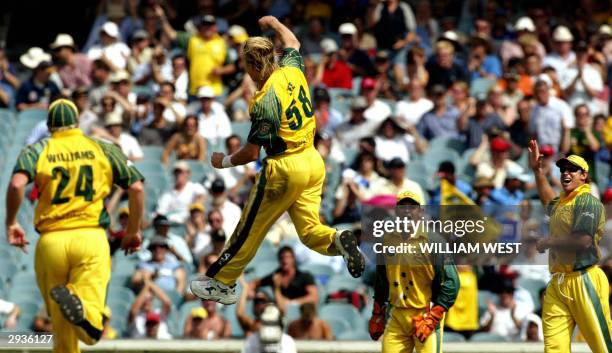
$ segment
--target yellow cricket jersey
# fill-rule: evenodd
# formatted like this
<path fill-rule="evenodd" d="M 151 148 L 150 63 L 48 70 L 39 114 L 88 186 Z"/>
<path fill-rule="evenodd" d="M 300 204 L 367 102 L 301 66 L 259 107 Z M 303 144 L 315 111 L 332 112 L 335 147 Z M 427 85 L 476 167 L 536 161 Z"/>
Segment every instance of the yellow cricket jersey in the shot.
<path fill-rule="evenodd" d="M 113 183 L 125 189 L 143 177 L 127 160 L 125 156 L 117 146 L 90 138 L 84 135 L 79 128 L 52 133 L 51 137 L 30 145 L 23 149 L 12 173 L 25 173 L 36 185 L 39 191 L 39 198 L 35 213 L 34 223 L 38 232 L 42 233 L 46 232 L 88 227 L 108 227 L 109 218 L 104 205 L 104 200 L 111 192 Z"/>
<path fill-rule="evenodd" d="M 455 302 L 448 312 L 446 316 L 445 326 L 457 331 L 467 331 L 476 330 L 479 328 L 478 315 L 478 294 L 477 275 L 471 270 L 461 270 L 458 272 L 460 283 L 460 288 Z"/>
<path fill-rule="evenodd" d="M 304 62 L 298 51 L 292 48 L 285 48 L 280 63 L 280 68 L 276 69 L 265 83 L 261 90 L 257 92 L 250 103 L 249 110 L 252 124 L 248 139 L 251 143 L 263 146 L 268 156 L 276 156 L 288 153 L 295 153 L 313 146 L 316 127 L 309 89 L 304 73 Z"/>
<path fill-rule="evenodd" d="M 456 268 L 452 261 L 452 257 L 439 254 L 421 254 L 417 253 L 405 254 L 387 254 L 383 258 L 379 257 L 376 275 L 375 296 L 375 301 L 382 305 L 387 302 L 394 307 L 417 309 L 424 309 L 429 308 L 431 303 L 442 306 L 447 310 L 452 306 L 456 299 L 460 284 Z M 419 249 L 419 243 L 429 243 L 428 235 L 423 234 L 413 237 L 394 234 L 388 234 L 383 240 L 383 244 L 395 246 L 402 244 L 414 245 L 414 249 Z"/>
<path fill-rule="evenodd" d="M 548 207 L 548 213 L 550 217 L 550 237 L 555 238 L 582 235 L 589 235 L 593 237 L 593 243 L 591 247 L 585 250 L 571 251 L 563 251 L 556 249 L 549 249 L 549 268 L 552 273 L 561 272 L 570 272 L 582 270 L 598 263 L 601 256 L 599 246 L 599 242 L 603 234 L 606 219 L 604 206 L 597 198 L 590 194 L 590 184 L 584 184 L 568 194 L 562 192 L 560 196 L 554 199 Z"/>
<path fill-rule="evenodd" d="M 205 86 L 209 86 L 213 88 L 215 94 L 218 96 L 223 93 L 223 86 L 221 76 L 211 74 L 213 69 L 225 65 L 227 58 L 227 49 L 225 40 L 216 33 L 211 39 L 205 39 L 198 34 L 194 35 L 184 32 L 178 32 L 177 37 L 178 44 L 185 49 L 190 63 L 189 68 L 189 90 L 190 94 L 195 95 L 200 87 Z"/>

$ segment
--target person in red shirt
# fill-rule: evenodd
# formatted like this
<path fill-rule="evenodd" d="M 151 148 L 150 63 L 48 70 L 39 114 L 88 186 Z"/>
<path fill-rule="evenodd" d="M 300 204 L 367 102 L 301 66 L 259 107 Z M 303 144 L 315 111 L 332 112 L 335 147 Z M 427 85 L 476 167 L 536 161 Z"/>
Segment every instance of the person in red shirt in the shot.
<path fill-rule="evenodd" d="M 317 74 L 317 79 L 329 88 L 339 88 L 352 89 L 352 72 L 348 65 L 344 62 L 338 54 L 339 49 L 337 43 L 332 39 L 327 38 L 321 41 L 321 47 L 323 51 Z"/>

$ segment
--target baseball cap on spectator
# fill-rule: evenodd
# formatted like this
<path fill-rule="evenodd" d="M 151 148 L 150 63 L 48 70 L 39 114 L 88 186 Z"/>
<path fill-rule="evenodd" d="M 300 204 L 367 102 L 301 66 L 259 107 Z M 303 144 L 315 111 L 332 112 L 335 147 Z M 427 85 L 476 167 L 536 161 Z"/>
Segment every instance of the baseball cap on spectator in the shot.
<path fill-rule="evenodd" d="M 444 161 L 440 163 L 438 169 L 438 173 L 442 173 L 455 174 L 455 168 L 454 164 L 450 161 Z"/>
<path fill-rule="evenodd" d="M 211 193 L 215 194 L 224 192 L 225 190 L 225 184 L 223 180 L 218 178 L 213 181 L 210 188 Z"/>
<path fill-rule="evenodd" d="M 166 237 L 158 235 L 156 235 L 151 238 L 148 248 L 150 250 L 155 247 L 164 247 L 168 248 L 169 247 L 168 243 L 168 239 Z"/>
<path fill-rule="evenodd" d="M 491 150 L 494 152 L 506 152 L 511 146 L 504 138 L 500 137 L 496 137 L 491 141 L 490 146 Z"/>
<path fill-rule="evenodd" d="M 389 169 L 404 168 L 406 164 L 405 163 L 401 158 L 397 157 L 396 157 L 392 159 L 387 163 L 387 168 Z"/>
<path fill-rule="evenodd" d="M 116 39 L 119 37 L 119 29 L 117 25 L 113 22 L 107 21 L 109 22 L 104 23 L 100 29 L 100 32 L 103 32 L 109 36 Z"/>
<path fill-rule="evenodd" d="M 536 28 L 534 23 L 530 17 L 524 16 L 523 16 L 516 21 L 514 28 L 515 31 L 523 31 L 534 32 Z"/>
<path fill-rule="evenodd" d="M 228 32 L 227 32 L 232 39 L 235 44 L 241 44 L 245 42 L 249 37 L 249 36 L 245 28 L 241 26 L 237 25 L 233 25 L 229 27 Z"/>
<path fill-rule="evenodd" d="M 105 126 L 121 125 L 123 124 L 123 120 L 121 114 L 115 111 L 106 114 L 104 122 Z"/>
<path fill-rule="evenodd" d="M 74 49 L 72 50 L 76 50 L 76 47 L 72 36 L 68 34 L 63 33 L 59 33 L 56 37 L 55 41 L 49 45 L 52 50 L 58 49 L 64 47 L 68 47 Z"/>
<path fill-rule="evenodd" d="M 201 99 L 204 98 L 215 98 L 215 94 L 213 88 L 209 86 L 203 86 L 199 88 L 197 92 L 197 97 Z"/>
<path fill-rule="evenodd" d="M 430 95 L 433 96 L 437 96 L 444 95 L 447 91 L 447 90 L 443 85 L 439 84 L 434 84 L 430 90 Z"/>
<path fill-rule="evenodd" d="M 171 224 L 171 223 L 165 215 L 157 215 L 153 220 L 153 225 L 154 227 L 161 226 L 170 226 Z"/>
<path fill-rule="evenodd" d="M 161 320 L 161 317 L 159 313 L 153 312 L 148 312 L 146 316 L 146 324 L 159 324 Z"/>
<path fill-rule="evenodd" d="M 136 41 L 149 38 L 149 33 L 144 30 L 140 29 L 140 30 L 135 31 L 133 35 L 132 36 L 132 40 L 135 41 Z"/>
<path fill-rule="evenodd" d="M 205 210 L 204 206 L 202 204 L 198 203 L 194 203 L 190 205 L 189 210 L 190 212 L 199 211 L 204 212 Z"/>
<path fill-rule="evenodd" d="M 399 203 L 404 200 L 409 199 L 415 202 L 419 205 L 420 205 L 424 204 L 421 198 L 418 194 L 408 190 L 406 190 L 399 193 L 396 198 L 397 203 Z"/>
<path fill-rule="evenodd" d="M 338 46 L 334 39 L 326 38 L 320 42 L 320 45 L 324 54 L 330 54 L 338 51 Z"/>
<path fill-rule="evenodd" d="M 331 102 L 330 101 L 330 97 L 328 91 L 323 87 L 317 87 L 315 88 L 314 89 L 313 95 L 314 101 L 315 103 L 321 101 Z"/>
<path fill-rule="evenodd" d="M 350 108 L 353 110 L 363 110 L 367 108 L 368 106 L 367 101 L 364 97 L 360 96 L 358 96 L 351 99 Z"/>
<path fill-rule="evenodd" d="M 125 216 L 129 216 L 129 208 L 127 207 L 123 207 L 118 210 L 118 216 L 120 217 Z"/>
<path fill-rule="evenodd" d="M 608 187 L 602 195 L 601 199 L 604 204 L 606 204 L 612 201 L 612 187 Z"/>
<path fill-rule="evenodd" d="M 202 307 L 196 307 L 191 310 L 191 317 L 195 319 L 206 319 L 208 316 L 207 310 Z"/>
<path fill-rule="evenodd" d="M 352 23 L 348 22 L 340 25 L 339 28 L 338 32 L 342 35 L 354 35 L 357 33 L 357 29 L 355 25 Z"/>
<path fill-rule="evenodd" d="M 376 85 L 376 79 L 371 77 L 366 77 L 362 79 L 361 86 L 361 90 L 374 89 Z"/>
<path fill-rule="evenodd" d="M 568 28 L 564 26 L 559 26 L 554 30 L 553 35 L 553 40 L 559 42 L 569 42 L 573 41 L 574 38 L 572 34 Z"/>
<path fill-rule="evenodd" d="M 181 160 L 181 161 L 176 162 L 174 166 L 173 171 L 179 170 L 181 171 L 190 172 L 191 170 L 191 169 L 188 163 L 184 161 Z"/>
<path fill-rule="evenodd" d="M 128 72 L 124 70 L 119 70 L 111 75 L 109 79 L 110 83 L 118 83 L 124 81 L 131 81 L 131 78 Z"/>
<path fill-rule="evenodd" d="M 544 156 L 546 157 L 553 156 L 555 152 L 553 147 L 551 145 L 545 144 L 540 147 L 540 153 Z"/>
<path fill-rule="evenodd" d="M 530 177 L 526 174 L 519 170 L 512 168 L 507 171 L 506 175 L 506 179 L 516 179 L 520 181 L 525 183 L 529 181 Z"/>
<path fill-rule="evenodd" d="M 47 67 L 51 67 L 51 55 L 45 52 L 39 47 L 32 47 L 24 54 L 20 56 L 20 61 L 23 65 L 29 69 L 34 69 Z"/>

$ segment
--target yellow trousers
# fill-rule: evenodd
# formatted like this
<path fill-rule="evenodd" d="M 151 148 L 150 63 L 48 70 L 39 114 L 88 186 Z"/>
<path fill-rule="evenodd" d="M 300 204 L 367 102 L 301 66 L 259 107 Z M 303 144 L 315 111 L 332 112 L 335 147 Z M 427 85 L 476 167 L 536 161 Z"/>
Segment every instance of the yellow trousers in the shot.
<path fill-rule="evenodd" d="M 442 346 L 444 319 L 440 322 L 438 329 L 429 336 L 423 343 L 418 340 L 415 335 L 415 329 L 411 318 L 425 312 L 425 309 L 418 309 L 394 307 L 391 311 L 390 316 L 385 328 L 382 344 L 382 353 L 411 353 L 415 351 L 418 353 L 442 353 Z"/>
<path fill-rule="evenodd" d="M 546 353 L 570 353 L 571 340 L 576 324 L 593 353 L 612 352 L 612 347 L 609 302 L 609 285 L 606 275 L 599 267 L 594 266 L 586 270 L 562 274 L 555 274 L 548 285 L 543 301 L 542 319 Z"/>
<path fill-rule="evenodd" d="M 109 247 L 105 232 L 102 228 L 86 228 L 43 233 L 37 243 L 35 257 L 35 269 L 39 288 L 51 319 L 55 335 L 53 353 L 71 353 L 80 352 L 79 345 L 79 339 L 87 344 L 95 344 L 99 338 L 103 329 L 102 316 L 105 304 L 107 285 L 110 278 L 111 263 Z M 75 326 L 65 319 L 58 305 L 50 296 L 50 290 L 59 285 L 64 285 L 74 294 L 79 297 L 83 305 L 86 320 L 81 326 Z"/>
<path fill-rule="evenodd" d="M 323 183 L 325 178 L 325 164 L 317 149 L 309 148 L 302 152 L 286 156 L 266 158 L 262 169 L 258 174 L 239 222 L 218 261 L 209 268 L 206 275 L 228 285 L 233 284 L 256 253 L 258 248 L 270 228 L 284 212 L 288 211 L 302 242 L 311 249 L 325 255 L 338 255 L 333 243 L 336 230 L 321 224 L 319 214 Z"/>

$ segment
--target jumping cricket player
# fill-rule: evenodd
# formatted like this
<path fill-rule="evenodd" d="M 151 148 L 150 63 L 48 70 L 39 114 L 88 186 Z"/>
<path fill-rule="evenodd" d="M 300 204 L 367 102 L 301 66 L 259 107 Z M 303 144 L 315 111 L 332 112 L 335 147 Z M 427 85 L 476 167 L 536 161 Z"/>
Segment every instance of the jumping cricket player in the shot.
<path fill-rule="evenodd" d="M 280 38 L 284 48 L 280 62 L 276 64 L 274 43 L 265 37 L 251 37 L 243 45 L 241 54 L 246 70 L 258 87 L 249 107 L 252 124 L 247 144 L 234 154 L 226 156 L 222 153 L 214 153 L 210 159 L 214 168 L 225 168 L 245 164 L 258 159 L 261 147 L 265 149 L 267 156 L 257 177 L 239 223 L 227 245 L 217 261 L 206 271 L 207 278 L 197 279 L 191 282 L 191 291 L 202 299 L 212 300 L 225 304 L 236 303 L 235 282 L 254 255 L 269 229 L 284 212 L 288 211 L 302 242 L 310 248 L 322 254 L 331 256 L 342 255 L 352 276 L 357 277 L 362 275 L 366 262 L 351 231 L 340 232 L 321 224 L 319 218 L 320 203 L 325 174 L 324 161 L 313 145 L 316 130 L 314 112 L 304 71 L 303 59 L 299 53 L 300 44 L 294 34 L 274 17 L 267 16 L 258 20 L 262 29 L 272 28 Z"/>
<path fill-rule="evenodd" d="M 543 301 L 542 315 L 545 349 L 546 353 L 570 352 L 571 340 L 576 324 L 580 330 L 591 350 L 596 353 L 612 352 L 612 344 L 610 328 L 609 285 L 607 278 L 603 271 L 596 265 L 600 259 L 599 242 L 604 232 L 605 218 L 605 211 L 601 202 L 590 194 L 589 175 L 589 166 L 584 159 L 576 155 L 571 155 L 556 162 L 561 172 L 560 180 L 563 190 L 560 195 L 556 197 L 543 171 L 542 160 L 537 142 L 533 139 L 529 145 L 529 164 L 535 175 L 539 196 L 550 217 L 550 234 L 548 238 L 540 240 L 537 245 L 539 251 L 549 250 L 549 267 L 553 276 L 547 287 Z"/>
<path fill-rule="evenodd" d="M 434 254 L 384 254 L 377 265 L 373 311 L 369 323 L 369 332 L 373 340 L 377 340 L 383 335 L 382 353 L 412 353 L 414 349 L 418 353 L 438 353 L 442 351 L 443 321 L 445 314 L 454 303 L 460 286 L 458 274 L 451 257 Z M 419 220 L 422 216 L 422 201 L 419 195 L 410 191 L 404 191 L 397 196 L 396 216 Z M 418 244 L 435 241 L 435 235 L 428 235 L 417 230 L 415 234 L 401 233 L 390 233 L 383 236 L 383 245 L 398 245 L 406 242 L 415 249 L 420 249 Z M 390 309 L 388 322 L 385 326 L 385 314 Z"/>
<path fill-rule="evenodd" d="M 47 124 L 52 136 L 24 148 L 17 161 L 7 193 L 7 216 L 6 223 L 8 243 L 27 251 L 28 240 L 16 217 L 27 183 L 34 182 L 41 194 L 35 210 L 34 225 L 40 234 L 35 253 L 35 268 L 38 286 L 50 315 L 55 334 L 53 352 L 79 353 L 78 339 L 89 345 L 97 343 L 102 334 L 106 292 L 111 270 L 110 252 L 105 230 L 109 223 L 109 216 L 105 211 L 104 200 L 112 190 L 113 184 L 128 190 L 129 200 L 129 222 L 126 234 L 122 241 L 121 248 L 130 253 L 138 249 L 142 240 L 139 230 L 144 202 L 144 189 L 141 174 L 130 165 L 118 146 L 87 138 L 78 127 L 78 110 L 70 100 L 58 99 L 49 106 Z"/>

